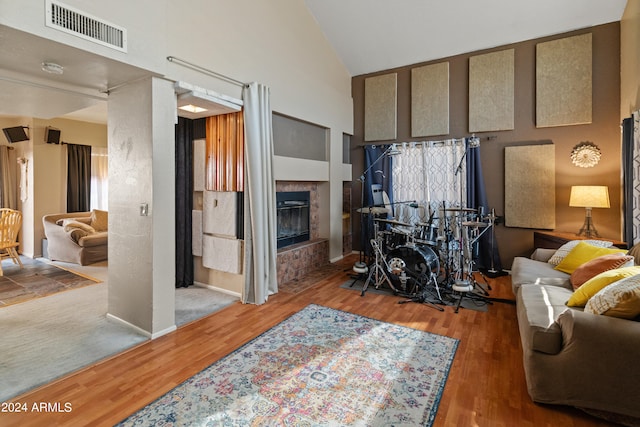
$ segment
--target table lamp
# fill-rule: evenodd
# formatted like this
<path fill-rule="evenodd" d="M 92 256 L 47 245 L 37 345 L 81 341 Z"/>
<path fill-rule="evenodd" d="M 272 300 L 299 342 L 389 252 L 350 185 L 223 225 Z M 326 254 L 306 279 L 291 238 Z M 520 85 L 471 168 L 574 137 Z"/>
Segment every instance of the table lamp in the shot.
<path fill-rule="evenodd" d="M 587 237 L 600 237 L 592 221 L 592 208 L 610 208 L 609 194 L 607 186 L 572 186 L 571 191 L 569 205 L 571 207 L 584 207 L 586 211 L 585 216 L 585 221 L 581 229 L 579 230 L 578 235 L 584 235 Z"/>

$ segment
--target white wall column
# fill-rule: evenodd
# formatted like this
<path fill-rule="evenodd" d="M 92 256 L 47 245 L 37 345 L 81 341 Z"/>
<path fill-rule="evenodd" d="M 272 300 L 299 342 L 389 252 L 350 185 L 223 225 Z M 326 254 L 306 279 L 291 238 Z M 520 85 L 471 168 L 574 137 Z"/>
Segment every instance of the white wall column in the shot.
<path fill-rule="evenodd" d="M 109 236 L 108 311 L 110 316 L 121 320 L 145 331 L 155 338 L 175 329 L 175 220 L 174 199 L 175 191 L 174 140 L 176 108 L 175 95 L 171 81 L 151 78 L 126 85 L 112 92 L 109 97 L 108 140 L 109 164 Z M 147 215 L 141 213 L 141 205 L 149 206 Z"/>

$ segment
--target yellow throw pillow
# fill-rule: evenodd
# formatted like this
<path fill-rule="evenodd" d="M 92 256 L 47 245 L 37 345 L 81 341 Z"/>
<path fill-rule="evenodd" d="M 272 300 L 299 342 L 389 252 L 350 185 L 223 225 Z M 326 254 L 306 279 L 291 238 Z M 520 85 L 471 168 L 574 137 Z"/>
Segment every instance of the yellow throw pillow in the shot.
<path fill-rule="evenodd" d="M 564 244 L 559 248 L 556 251 L 548 261 L 548 263 L 554 265 L 552 266 L 557 266 L 568 254 L 578 243 L 582 242 L 590 244 L 594 246 L 607 248 L 612 246 L 613 242 L 610 241 L 586 239 L 587 240 L 573 240 L 568 242 Z"/>
<path fill-rule="evenodd" d="M 640 274 L 640 266 L 632 266 L 606 271 L 597 275 L 580 286 L 572 295 L 567 302 L 567 306 L 578 307 L 584 307 L 591 297 L 607 286 L 622 279 Z"/>
<path fill-rule="evenodd" d="M 626 253 L 628 250 L 616 248 L 607 248 L 597 247 L 580 241 L 554 269 L 570 274 L 571 274 L 581 265 L 591 260 L 607 254 L 616 253 Z"/>
<path fill-rule="evenodd" d="M 91 225 L 95 230 L 99 232 L 108 230 L 108 212 L 101 210 L 97 210 L 93 209 L 91 213 Z"/>
<path fill-rule="evenodd" d="M 606 287 L 600 291 L 589 300 L 585 307 L 585 312 L 596 314 L 600 314 L 627 319 L 633 319 L 640 315 L 640 275 L 635 275 L 630 277 L 623 279 Z"/>

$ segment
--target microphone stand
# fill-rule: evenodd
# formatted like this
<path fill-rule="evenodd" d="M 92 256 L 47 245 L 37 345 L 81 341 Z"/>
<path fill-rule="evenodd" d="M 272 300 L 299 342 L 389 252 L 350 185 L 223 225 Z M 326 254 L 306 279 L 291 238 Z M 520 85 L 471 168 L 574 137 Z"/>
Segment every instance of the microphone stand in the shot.
<path fill-rule="evenodd" d="M 364 271 L 364 273 L 358 273 L 359 275 L 365 274 L 368 269 L 363 256 L 364 248 L 366 244 L 363 225 L 364 213 L 364 194 L 366 178 L 367 173 L 385 156 L 394 148 L 394 145 L 390 145 L 363 173 L 358 180 L 361 184 L 361 192 L 360 215 L 360 224 L 361 242 L 359 254 L 359 261 L 354 264 L 354 271 Z M 367 224 L 367 233 L 369 229 L 369 224 Z M 370 212 L 366 215 L 371 216 Z M 358 278 L 351 284 L 353 285 Z"/>

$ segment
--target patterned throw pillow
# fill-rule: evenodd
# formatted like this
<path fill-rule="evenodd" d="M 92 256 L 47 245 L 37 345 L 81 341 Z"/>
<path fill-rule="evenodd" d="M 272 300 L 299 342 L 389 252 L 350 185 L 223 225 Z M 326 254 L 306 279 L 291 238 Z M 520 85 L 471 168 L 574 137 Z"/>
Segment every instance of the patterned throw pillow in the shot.
<path fill-rule="evenodd" d="M 590 298 L 585 307 L 585 312 L 596 314 L 600 314 L 627 319 L 632 319 L 640 315 L 640 274 L 638 274 L 618 281 L 604 288 L 591 298 Z"/>
<path fill-rule="evenodd" d="M 612 254 L 604 255 L 587 262 L 578 267 L 570 276 L 570 281 L 574 290 L 590 279 L 603 272 L 615 269 L 634 265 L 634 257 L 620 253 L 614 253 Z"/>
<path fill-rule="evenodd" d="M 566 243 L 556 250 L 555 254 L 547 262 L 553 265 L 557 266 L 566 256 L 578 243 L 583 242 L 599 247 L 603 247 L 607 248 L 613 245 L 613 242 L 609 241 L 599 240 L 573 240 Z"/>

